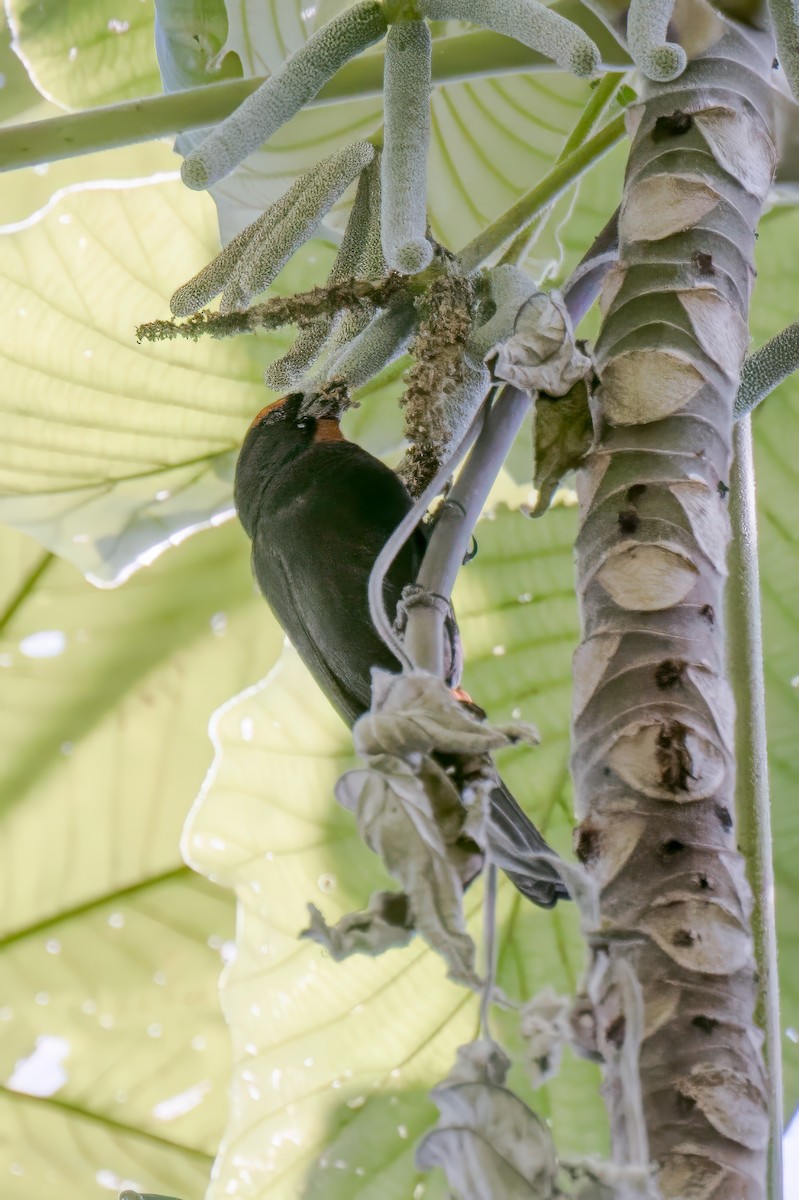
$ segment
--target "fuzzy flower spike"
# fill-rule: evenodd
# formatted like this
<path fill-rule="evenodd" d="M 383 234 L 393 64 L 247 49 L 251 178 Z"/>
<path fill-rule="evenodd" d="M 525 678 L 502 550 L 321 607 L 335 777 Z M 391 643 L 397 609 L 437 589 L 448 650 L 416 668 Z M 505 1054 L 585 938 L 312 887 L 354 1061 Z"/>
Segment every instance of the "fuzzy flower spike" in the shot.
<path fill-rule="evenodd" d="M 687 61 L 686 54 L 682 47 L 665 39 L 675 0 L 630 0 L 627 22 L 627 37 L 630 54 L 642 74 L 653 81 L 667 82 L 678 77 L 684 71 Z"/>
<path fill-rule="evenodd" d="M 382 218 L 383 250 L 388 266 L 407 274 L 415 274 L 427 267 L 432 259 L 433 249 L 426 236 L 427 157 L 430 137 L 431 35 L 424 20 L 400 21 L 391 27 L 387 40 L 384 77 L 384 140 L 382 162 Z"/>
<path fill-rule="evenodd" d="M 312 235 L 323 216 L 374 157 L 374 147 L 369 142 L 357 142 L 336 152 L 319 163 L 294 183 L 287 192 L 258 218 L 227 244 L 216 258 L 174 293 L 170 301 L 171 310 L 176 317 L 184 317 L 196 312 L 217 295 L 223 293 L 222 311 L 227 312 L 244 306 L 251 296 L 269 286 L 293 253 Z"/>
<path fill-rule="evenodd" d="M 591 76 L 600 66 L 601 56 L 595 43 L 573 22 L 534 0 L 421 0 L 420 6 L 424 15 L 431 20 L 458 20 L 467 21 L 512 38 L 552 59 L 564 69 L 583 77 Z"/>
<path fill-rule="evenodd" d="M 380 245 L 379 224 L 380 170 L 379 155 L 361 174 L 355 198 L 346 229 L 327 282 L 327 288 L 348 279 L 368 279 L 381 277 L 385 273 Z M 325 314 L 303 326 L 289 352 L 268 366 L 264 376 L 266 385 L 277 391 L 295 387 L 331 340 L 334 333 L 339 334 L 345 326 L 347 343 L 364 328 L 374 314 L 361 307 L 337 315 Z"/>
<path fill-rule="evenodd" d="M 183 182 L 195 191 L 209 188 L 228 174 L 247 157 L 265 143 L 287 122 L 315 97 L 324 84 L 349 60 L 386 35 L 388 25 L 383 6 L 378 0 L 363 0 L 323 26 L 184 160 L 181 170 Z"/>

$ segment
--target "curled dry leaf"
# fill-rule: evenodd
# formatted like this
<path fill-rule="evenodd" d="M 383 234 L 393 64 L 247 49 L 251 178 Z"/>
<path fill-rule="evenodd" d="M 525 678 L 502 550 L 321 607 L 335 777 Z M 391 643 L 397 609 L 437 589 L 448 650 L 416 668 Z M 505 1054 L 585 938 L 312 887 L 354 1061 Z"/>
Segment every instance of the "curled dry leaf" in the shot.
<path fill-rule="evenodd" d="M 404 893 L 390 892 L 377 892 L 372 895 L 366 910 L 344 915 L 333 927 L 328 925 L 319 909 L 314 904 L 309 904 L 310 926 L 299 935 L 303 938 L 317 942 L 324 947 L 335 961 L 340 961 L 357 952 L 375 956 L 389 949 L 404 947 L 409 943 L 415 931 L 408 898 Z"/>
<path fill-rule="evenodd" d="M 565 397 L 575 383 L 590 377 L 594 371 L 591 359 L 576 345 L 571 320 L 562 298 L 557 292 L 537 292 L 520 309 L 516 318 L 513 334 L 499 351 L 494 366 L 494 376 L 532 393 L 543 391 L 553 397 Z"/>
<path fill-rule="evenodd" d="M 403 756 L 432 753 L 478 755 L 522 741 L 537 743 L 538 736 L 534 727 L 525 721 L 493 726 L 477 718 L 455 698 L 449 688 L 437 676 L 419 671 L 396 675 L 380 670 L 373 670 L 373 711 L 362 716 L 354 725 L 353 735 L 356 752 L 363 756 L 390 754 Z"/>
<path fill-rule="evenodd" d="M 500 1048 L 489 1042 L 458 1049 L 459 1059 L 449 1077 L 430 1094 L 441 1112 L 437 1127 L 424 1138 L 417 1149 L 417 1165 L 424 1170 L 439 1166 L 445 1170 L 449 1186 L 461 1200 L 484 1200 L 488 1197 L 501 1197 L 505 1200 L 555 1200 L 557 1161 L 548 1127 L 515 1094 L 503 1086 L 508 1064 Z"/>
<path fill-rule="evenodd" d="M 474 968 L 475 944 L 466 932 L 463 911 L 461 873 L 469 853 L 455 845 L 460 828 L 460 815 L 463 811 L 458 794 L 444 772 L 429 761 L 423 778 L 400 760 L 389 756 L 375 760 L 370 768 L 350 771 L 336 785 L 336 800 L 356 815 L 360 836 L 382 859 L 389 873 L 400 883 L 410 902 L 410 916 L 417 930 L 446 961 L 450 978 L 478 989 L 481 982 Z"/>

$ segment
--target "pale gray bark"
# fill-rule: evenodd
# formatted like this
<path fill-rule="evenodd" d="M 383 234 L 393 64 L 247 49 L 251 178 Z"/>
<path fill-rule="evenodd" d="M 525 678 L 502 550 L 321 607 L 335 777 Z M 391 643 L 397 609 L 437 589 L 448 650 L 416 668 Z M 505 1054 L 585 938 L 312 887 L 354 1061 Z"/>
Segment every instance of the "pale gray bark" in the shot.
<path fill-rule="evenodd" d="M 747 314 L 753 275 L 754 231 L 775 165 L 769 82 L 773 50 L 768 38 L 717 22 L 705 35 L 712 41 L 676 81 L 648 85 L 631 114 L 632 144 L 620 220 L 620 259 L 605 284 L 597 361 L 601 385 L 594 399 L 596 442 L 578 479 L 582 523 L 576 549 L 583 638 L 575 657 L 573 766 L 578 814 L 577 852 L 600 886 L 601 927 L 592 944 L 588 986 L 594 1025 L 581 1035 L 604 1057 L 616 1162 L 629 1163 L 649 1150 L 663 1198 L 701 1197 L 705 1200 L 761 1200 L 766 1195 L 767 1083 L 754 1015 L 757 987 L 750 923 L 752 899 L 736 844 L 734 817 L 734 705 L 725 670 L 723 594 L 729 533 L 727 502 L 735 394 L 748 339 Z M 644 1018 L 637 1049 L 641 1107 L 630 1089 L 630 1064 L 636 1062 L 628 967 L 640 982 Z"/>

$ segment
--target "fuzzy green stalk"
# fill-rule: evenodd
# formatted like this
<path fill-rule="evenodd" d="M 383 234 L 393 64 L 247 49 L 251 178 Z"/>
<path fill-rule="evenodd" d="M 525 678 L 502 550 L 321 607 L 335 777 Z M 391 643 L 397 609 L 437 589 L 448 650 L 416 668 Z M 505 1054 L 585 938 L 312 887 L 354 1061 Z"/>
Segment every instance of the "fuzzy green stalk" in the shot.
<path fill-rule="evenodd" d="M 627 41 L 632 58 L 643 74 L 652 81 L 667 82 L 676 78 L 684 71 L 687 61 L 686 53 L 681 46 L 667 41 L 666 36 L 675 0 L 631 0 L 627 20 Z"/>
<path fill-rule="evenodd" d="M 794 323 L 783 330 L 747 358 L 742 371 L 740 384 L 735 403 L 735 415 L 739 418 L 750 412 L 780 384 L 799 368 L 799 323 Z"/>
<path fill-rule="evenodd" d="M 231 172 L 235 167 L 266 142 L 288 121 L 313 99 L 331 76 L 348 61 L 382 38 L 387 30 L 385 12 L 379 0 L 364 0 L 323 26 L 233 113 L 214 130 L 183 162 L 181 173 L 184 183 L 195 191 L 208 188 Z"/>
<path fill-rule="evenodd" d="M 407 274 L 416 274 L 429 266 L 434 249 L 426 236 L 427 220 L 427 159 L 430 139 L 431 37 L 425 21 L 403 21 L 392 26 L 387 39 L 384 84 L 384 137 L 383 141 L 381 221 L 383 252 L 388 266 Z"/>
<path fill-rule="evenodd" d="M 519 309 L 537 290 L 535 283 L 525 272 L 509 264 L 505 264 L 488 271 L 489 296 L 495 307 L 493 315 L 483 324 L 474 330 L 468 341 L 468 351 L 481 361 L 498 343 L 506 341 L 512 334 Z"/>
<path fill-rule="evenodd" d="M 734 585 L 727 590 L 729 670 L 736 698 L 736 749 L 738 764 L 736 783 L 736 808 L 740 850 L 745 856 L 754 899 L 752 921 L 758 976 L 758 998 L 754 1014 L 765 1035 L 765 1055 L 768 1072 L 771 1134 L 769 1172 L 773 1197 L 782 1200 L 782 1091 L 781 1034 L 770 807 L 757 526 L 751 419 L 747 416 L 737 422 L 733 436 L 735 457 L 731 478 L 730 506 L 733 530 L 729 569 Z"/>
<path fill-rule="evenodd" d="M 289 192 L 294 194 L 294 201 L 279 224 L 265 226 L 248 242 L 223 293 L 221 311 L 226 312 L 246 306 L 252 297 L 270 286 L 283 267 L 300 247 L 312 237 L 321 220 L 374 157 L 374 148 L 370 142 L 360 141 L 341 149 L 320 163 L 303 177 L 302 186 L 293 185 Z"/>
<path fill-rule="evenodd" d="M 544 53 L 564 69 L 580 76 L 589 77 L 599 68 L 601 60 L 598 47 L 576 24 L 534 0 L 458 0 L 422 0 L 420 5 L 425 16 L 432 20 L 461 20 L 471 22 L 517 40 L 529 47 Z"/>
<path fill-rule="evenodd" d="M 370 221 L 370 193 L 374 177 L 373 168 L 375 164 L 374 158 L 372 163 L 361 172 L 355 197 L 343 238 L 327 280 L 327 287 L 344 279 L 358 277 L 370 277 L 361 269 L 364 247 L 364 232 Z M 267 385 L 278 392 L 295 386 L 321 352 L 334 327 L 335 316 L 325 315 L 302 327 L 290 351 L 267 367 L 264 376 Z M 361 309 L 358 316 L 363 319 Z"/>
<path fill-rule="evenodd" d="M 351 390 L 356 390 L 372 379 L 406 350 L 413 332 L 415 313 L 412 303 L 399 297 L 392 305 L 377 314 L 361 333 L 327 363 L 322 376 L 314 381 L 308 390 L 317 390 L 327 382 L 340 378 L 344 379 Z"/>

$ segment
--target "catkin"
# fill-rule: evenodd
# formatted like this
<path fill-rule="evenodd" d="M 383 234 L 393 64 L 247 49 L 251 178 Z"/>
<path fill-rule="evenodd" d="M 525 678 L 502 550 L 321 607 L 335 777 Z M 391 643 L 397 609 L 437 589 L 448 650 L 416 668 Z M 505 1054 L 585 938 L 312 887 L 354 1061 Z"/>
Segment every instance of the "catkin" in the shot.
<path fill-rule="evenodd" d="M 413 331 L 415 312 L 411 302 L 401 300 L 377 314 L 361 333 L 327 364 L 324 374 L 324 381 L 339 377 L 345 379 L 351 390 L 355 390 L 367 383 L 404 352 L 410 341 Z"/>
<path fill-rule="evenodd" d="M 630 0 L 627 22 L 627 38 L 630 54 L 636 65 L 647 78 L 660 82 L 667 82 L 679 76 L 685 69 L 687 57 L 682 47 L 665 39 L 675 0 Z"/>
<path fill-rule="evenodd" d="M 576 24 L 534 0 L 430 0 L 421 0 L 420 6 L 425 16 L 432 20 L 459 20 L 468 21 L 515 39 L 525 45 L 550 57 L 563 68 L 579 76 L 590 76 L 599 68 L 601 59 L 597 46 Z"/>
<path fill-rule="evenodd" d="M 293 199 L 281 221 L 265 226 L 248 242 L 223 293 L 221 312 L 246 307 L 252 297 L 267 288 L 299 247 L 311 237 L 322 218 L 374 156 L 374 148 L 370 142 L 360 141 L 343 148 L 321 162 L 293 185 L 286 195 Z"/>
<path fill-rule="evenodd" d="M 186 317 L 196 312 L 222 291 L 235 272 L 242 257 L 250 243 L 266 231 L 279 225 L 294 204 L 298 187 L 306 182 L 304 177 L 296 185 L 274 203 L 258 218 L 232 239 L 214 259 L 191 279 L 176 290 L 170 300 L 170 309 L 175 317 Z"/>
<path fill-rule="evenodd" d="M 381 220 L 383 252 L 388 266 L 407 274 L 415 274 L 429 265 L 434 250 L 426 237 L 427 158 L 430 137 L 431 37 L 425 21 L 401 21 L 392 26 L 387 39 L 384 75 L 384 145 L 382 159 L 382 187 Z"/>
<path fill-rule="evenodd" d="M 361 172 L 355 198 L 340 246 L 327 280 L 328 286 L 351 277 L 370 277 L 370 273 L 362 270 L 369 230 L 371 199 L 375 177 L 375 160 Z M 318 317 L 300 330 L 291 349 L 267 368 L 264 377 L 267 386 L 279 391 L 295 386 L 302 378 L 323 349 L 334 328 L 349 316 L 356 317 L 356 311 L 349 310 L 342 315 Z M 368 322 L 369 314 L 358 308 L 357 317 L 360 323 L 353 336 Z M 379 182 L 379 164 L 376 178 Z"/>
<path fill-rule="evenodd" d="M 513 332 L 518 311 L 528 298 L 537 291 L 535 284 L 522 270 L 509 264 L 503 264 L 488 272 L 489 294 L 495 308 L 493 315 L 470 335 L 467 345 L 470 353 L 480 361 L 499 343 L 506 341 Z"/>
<path fill-rule="evenodd" d="M 264 144 L 289 120 L 314 98 L 322 87 L 346 62 L 383 37 L 388 29 L 383 5 L 377 0 L 363 0 L 326 24 L 204 140 L 183 162 L 181 173 L 184 183 L 195 191 L 208 188 L 228 174 L 250 154 Z"/>

